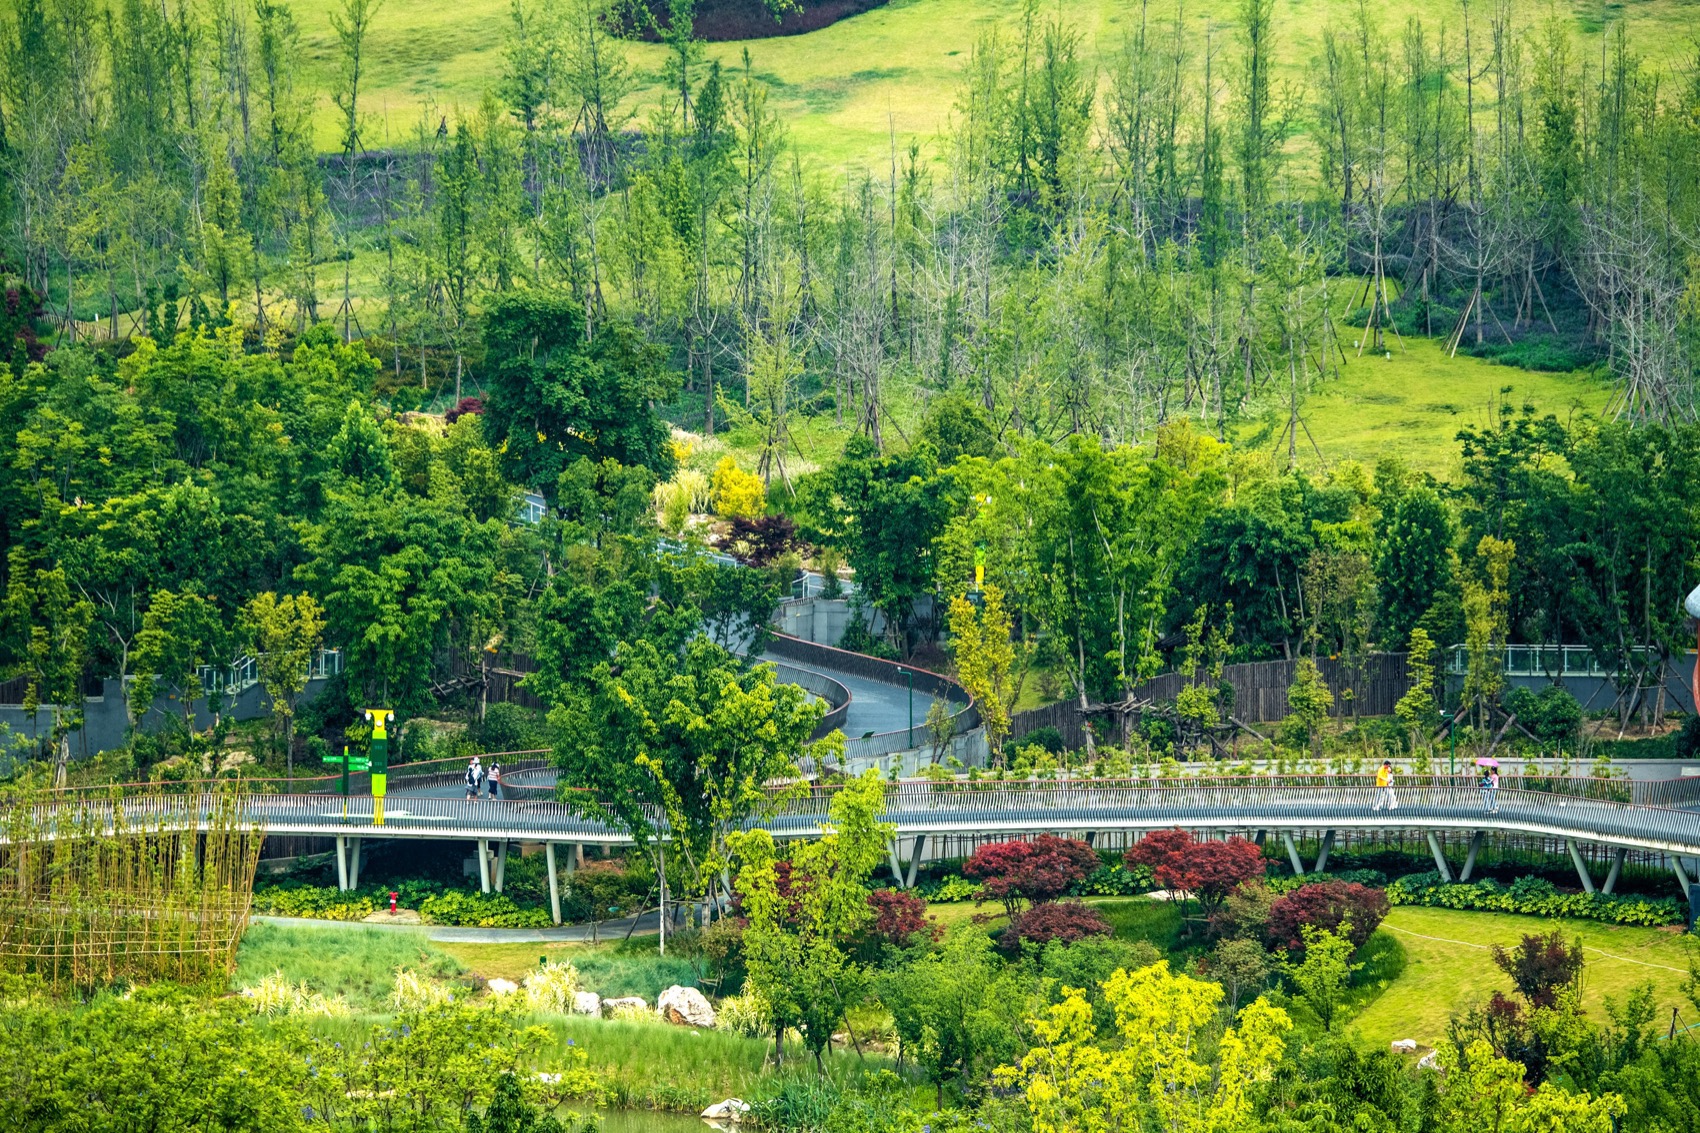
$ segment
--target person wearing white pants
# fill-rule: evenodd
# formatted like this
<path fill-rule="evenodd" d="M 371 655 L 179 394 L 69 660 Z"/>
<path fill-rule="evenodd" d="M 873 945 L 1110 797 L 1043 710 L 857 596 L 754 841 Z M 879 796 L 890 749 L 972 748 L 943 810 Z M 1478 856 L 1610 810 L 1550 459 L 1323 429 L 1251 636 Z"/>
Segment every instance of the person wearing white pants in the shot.
<path fill-rule="evenodd" d="M 1384 760 L 1376 774 L 1376 795 L 1372 810 L 1382 810 L 1384 805 L 1389 810 L 1397 809 L 1398 805 L 1392 785 L 1393 777 L 1393 768 L 1390 760 Z"/>

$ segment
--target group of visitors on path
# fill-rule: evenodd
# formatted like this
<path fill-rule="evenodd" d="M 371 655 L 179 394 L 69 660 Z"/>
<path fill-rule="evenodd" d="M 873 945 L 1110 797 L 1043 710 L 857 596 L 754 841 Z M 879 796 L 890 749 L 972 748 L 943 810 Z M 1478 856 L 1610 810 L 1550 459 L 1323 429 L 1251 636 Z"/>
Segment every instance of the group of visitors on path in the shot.
<path fill-rule="evenodd" d="M 487 770 L 481 763 L 479 757 L 475 755 L 471 760 L 467 769 L 464 780 L 469 800 L 478 798 L 482 787 L 488 782 L 488 797 L 495 799 L 501 798 L 500 789 L 501 770 L 499 762 L 493 762 Z"/>
<path fill-rule="evenodd" d="M 1371 810 L 1379 811 L 1385 807 L 1390 811 L 1399 808 L 1393 784 L 1395 772 L 1391 761 L 1384 759 L 1375 776 L 1375 799 Z M 1497 813 L 1499 809 L 1497 794 L 1501 783 L 1497 766 L 1490 763 L 1482 766 L 1482 774 L 1478 785 L 1482 792 L 1485 813 Z"/>

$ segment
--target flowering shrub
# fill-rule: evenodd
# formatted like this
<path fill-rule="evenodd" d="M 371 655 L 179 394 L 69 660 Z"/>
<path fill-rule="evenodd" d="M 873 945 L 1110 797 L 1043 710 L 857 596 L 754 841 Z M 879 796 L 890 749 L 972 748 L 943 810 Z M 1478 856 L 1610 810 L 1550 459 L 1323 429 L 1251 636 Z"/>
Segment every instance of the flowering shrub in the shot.
<path fill-rule="evenodd" d="M 1522 877 L 1508 886 L 1492 880 L 1466 883 L 1445 883 L 1435 871 L 1398 877 L 1386 890 L 1390 904 L 1518 913 L 1546 917 L 1571 917 L 1617 924 L 1653 927 L 1683 923 L 1686 911 L 1676 898 L 1654 898 L 1581 892 L 1561 893 L 1550 883 L 1538 878 Z"/>

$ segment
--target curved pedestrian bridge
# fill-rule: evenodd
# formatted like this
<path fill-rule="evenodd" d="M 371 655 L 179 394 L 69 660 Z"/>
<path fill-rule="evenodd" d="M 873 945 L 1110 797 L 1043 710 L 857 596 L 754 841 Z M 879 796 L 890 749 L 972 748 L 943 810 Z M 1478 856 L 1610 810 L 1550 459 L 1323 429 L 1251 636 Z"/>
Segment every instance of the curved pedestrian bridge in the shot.
<path fill-rule="evenodd" d="M 1628 797 L 1628 784 L 1590 780 L 1549 780 L 1554 788 L 1498 790 L 1495 810 L 1486 809 L 1481 791 L 1463 782 L 1427 782 L 1398 788 L 1396 809 L 1377 809 L 1374 786 L 1358 777 L 1317 777 L 1290 780 L 1259 776 L 1244 779 L 1020 782 L 908 781 L 889 788 L 883 819 L 893 825 L 897 839 L 952 836 L 987 839 L 1055 832 L 1087 837 L 1179 827 L 1223 834 L 1399 830 L 1527 835 L 1681 857 L 1700 857 L 1700 813 L 1672 806 L 1648 806 L 1611 797 L 1613 792 Z M 242 800 L 243 816 L 269 834 L 399 839 L 455 839 L 608 845 L 630 844 L 629 835 L 599 819 L 584 804 L 547 798 L 477 799 L 438 798 L 395 791 L 386 800 L 319 794 L 249 794 Z M 54 830 L 57 814 L 79 815 L 78 828 L 87 829 L 91 814 L 121 807 L 124 825 L 158 826 L 161 820 L 204 827 L 214 796 L 194 793 L 139 796 L 120 800 L 64 798 L 42 804 L 35 831 Z M 812 788 L 799 797 L 777 797 L 771 812 L 752 822 L 782 839 L 815 837 L 826 828 L 833 788 Z M 517 786 L 516 795 L 547 796 L 553 788 Z"/>

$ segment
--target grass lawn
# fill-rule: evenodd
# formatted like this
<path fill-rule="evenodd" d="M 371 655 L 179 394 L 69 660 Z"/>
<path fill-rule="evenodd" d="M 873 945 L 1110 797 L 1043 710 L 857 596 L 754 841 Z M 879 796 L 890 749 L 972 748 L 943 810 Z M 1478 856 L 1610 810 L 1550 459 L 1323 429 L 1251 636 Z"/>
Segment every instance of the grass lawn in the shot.
<path fill-rule="evenodd" d="M 747 48 L 755 71 L 773 85 L 773 102 L 808 164 L 835 171 L 848 166 L 885 170 L 894 132 L 900 150 L 915 139 L 942 168 L 941 133 L 952 111 L 961 71 L 978 39 L 994 24 L 1011 24 L 1022 12 L 1019 0 L 895 0 L 885 6 L 809 34 L 709 46 L 707 56 L 736 67 Z M 502 44 L 510 23 L 507 0 L 399 0 L 379 8 L 370 33 L 361 104 L 374 118 L 370 144 L 406 142 L 423 113 L 434 127 L 440 114 L 471 114 L 503 73 Z M 1693 28 L 1690 8 L 1673 0 L 1644 0 L 1633 5 L 1582 3 L 1552 8 L 1538 0 L 1512 0 L 1518 18 L 1531 24 L 1556 11 L 1579 36 L 1577 59 L 1597 60 L 1606 17 L 1628 20 L 1633 48 L 1668 68 L 1685 56 Z M 291 6 L 303 31 L 303 87 L 319 96 L 314 128 L 321 149 L 336 149 L 339 128 L 330 98 L 339 65 L 330 17 L 342 0 L 296 0 Z M 1326 25 L 1349 19 L 1355 0 L 1276 0 L 1276 81 L 1303 87 Z M 1140 18 L 1139 6 L 1108 0 L 1058 0 L 1040 7 L 1044 17 L 1057 11 L 1083 35 L 1083 59 L 1103 76 Z M 1416 0 L 1388 0 L 1373 7 L 1396 52 L 1406 18 L 1421 16 L 1432 40 L 1444 20 L 1449 41 L 1458 41 L 1461 18 L 1456 4 L 1435 6 Z M 1216 27 L 1218 48 L 1237 58 L 1238 44 L 1230 41 L 1239 0 L 1195 0 L 1184 7 L 1195 57 L 1203 53 L 1206 23 Z M 627 104 L 639 123 L 658 97 L 663 49 L 657 44 L 627 45 L 635 83 Z M 1172 18 L 1173 6 L 1159 2 L 1149 7 L 1153 24 Z M 1478 35 L 1486 36 L 1487 11 L 1478 9 Z"/>
<path fill-rule="evenodd" d="M 361 1010 L 385 1010 L 394 987 L 394 972 L 399 967 L 410 967 L 425 975 L 446 978 L 462 974 L 463 964 L 427 938 L 425 931 L 328 923 L 324 926 L 302 927 L 257 923 L 249 926 L 240 943 L 232 988 L 248 987 L 279 970 L 293 983 L 306 982 L 315 992 L 344 995 L 352 1005 Z"/>
<path fill-rule="evenodd" d="M 1390 339 L 1393 357 L 1357 356 L 1352 344 L 1360 331 L 1342 327 L 1341 342 L 1347 358 L 1339 379 L 1316 384 L 1305 400 L 1302 412 L 1324 460 L 1331 464 L 1350 458 L 1371 466 L 1382 456 L 1398 457 L 1414 469 L 1451 480 L 1459 472 L 1458 430 L 1489 425 L 1505 386 L 1512 387 L 1511 403 L 1519 407 L 1526 401 L 1561 420 L 1602 412 L 1612 393 L 1607 383 L 1586 373 L 1543 373 L 1503 366 L 1462 354 L 1448 358 L 1440 341 L 1407 335 L 1402 344 Z M 1239 440 L 1274 454 L 1284 468 L 1286 407 L 1271 405 L 1260 419 L 1241 426 Z M 1301 431 L 1298 458 L 1302 466 L 1315 468 L 1317 454 Z"/>
<path fill-rule="evenodd" d="M 1596 1022 L 1604 1022 L 1606 997 L 1621 1002 L 1633 986 L 1650 981 L 1656 985 L 1662 1019 L 1668 1021 L 1671 1006 L 1680 1006 L 1693 1013 L 1680 987 L 1687 975 L 1687 956 L 1681 935 L 1675 931 L 1467 911 L 1403 907 L 1392 910 L 1379 934 L 1391 934 L 1405 950 L 1404 971 L 1348 1025 L 1376 1045 L 1407 1037 L 1431 1046 L 1444 1037 L 1449 1017 L 1473 1004 L 1485 1001 L 1494 990 L 1511 993 L 1511 983 L 1493 963 L 1488 949 L 1494 944 L 1511 947 L 1525 934 L 1559 930 L 1582 939 L 1588 962 L 1584 977 L 1584 1005 Z"/>

